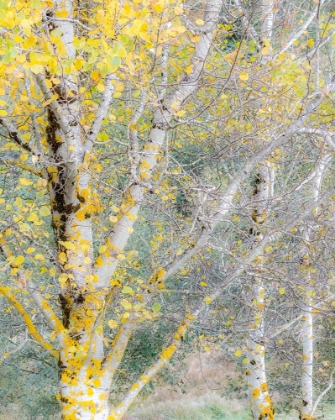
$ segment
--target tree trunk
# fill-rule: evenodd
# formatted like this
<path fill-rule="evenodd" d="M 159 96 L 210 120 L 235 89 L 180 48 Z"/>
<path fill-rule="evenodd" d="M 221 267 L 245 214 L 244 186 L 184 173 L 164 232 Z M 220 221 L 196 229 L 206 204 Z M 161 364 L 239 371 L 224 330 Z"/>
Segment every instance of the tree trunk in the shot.
<path fill-rule="evenodd" d="M 309 302 L 309 306 L 303 318 L 302 328 L 303 346 L 303 361 L 302 384 L 302 400 L 301 419 L 309 419 L 313 410 L 313 346 L 314 342 L 313 333 L 313 325 L 312 302 Z"/>
<path fill-rule="evenodd" d="M 252 338 L 247 341 L 249 361 L 247 369 L 247 373 L 249 393 L 249 400 L 252 413 L 254 420 L 261 420 L 266 419 L 270 420 L 274 419 L 274 414 L 272 402 L 268 390 L 266 375 L 265 356 L 265 350 L 264 346 L 259 344 Z"/>
<path fill-rule="evenodd" d="M 265 291 L 262 277 L 257 275 L 252 279 L 253 283 L 251 289 L 250 297 L 253 305 L 252 310 L 249 337 L 247 341 L 248 359 L 246 375 L 247 373 L 250 406 L 254 420 L 270 419 L 274 419 L 274 414 L 272 402 L 268 390 L 266 376 L 264 334 L 264 321 L 263 317 L 264 309 L 264 295 Z M 272 187 L 272 181 L 271 170 L 266 163 L 262 163 L 255 178 L 253 197 L 256 203 L 252 216 L 255 225 L 250 231 L 255 246 L 262 238 L 262 234 L 260 227 L 267 218 L 268 206 L 268 201 L 271 195 Z M 257 272 L 257 266 L 259 270 L 263 263 L 260 256 L 255 262 L 254 271 Z"/>
<path fill-rule="evenodd" d="M 90 369 L 82 369 L 77 372 L 75 366 L 71 366 L 73 368 L 61 369 L 60 382 L 60 402 L 61 406 L 62 420 L 104 420 L 108 419 L 110 410 L 108 402 L 109 386 L 106 386 L 99 378 L 91 379 Z"/>
<path fill-rule="evenodd" d="M 300 418 L 303 420 L 307 420 L 312 418 L 312 414 L 314 410 L 313 399 L 313 349 L 314 345 L 313 324 L 313 298 L 307 297 L 305 301 L 306 305 L 306 310 L 303 317 L 302 328 L 303 352 L 302 375 L 302 405 Z M 302 269 L 308 270 L 306 277 L 307 286 L 306 288 L 307 296 L 309 296 L 308 292 L 312 292 L 310 286 L 312 278 L 309 270 L 310 266 L 310 256 L 309 243 L 313 242 L 314 236 L 311 228 L 307 227 L 304 235 L 305 245 L 303 250 L 302 263 Z M 315 172 L 315 178 L 313 188 L 313 198 L 316 203 L 319 200 L 321 191 L 322 181 L 328 163 L 331 159 L 331 155 L 327 154 L 321 156 Z M 317 217 L 319 213 L 318 207 L 315 211 L 315 216 Z"/>

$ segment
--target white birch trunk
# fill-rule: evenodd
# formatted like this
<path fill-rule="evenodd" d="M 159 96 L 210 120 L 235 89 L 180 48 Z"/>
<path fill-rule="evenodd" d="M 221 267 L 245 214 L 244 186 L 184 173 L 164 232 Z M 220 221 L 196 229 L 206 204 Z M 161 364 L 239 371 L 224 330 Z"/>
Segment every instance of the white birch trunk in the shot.
<path fill-rule="evenodd" d="M 79 420 L 107 420 L 109 415 L 110 409 L 108 405 L 108 392 L 91 388 L 86 386 L 68 386 L 60 384 L 62 392 L 62 401 L 61 405 L 62 413 L 62 420 L 70 420 L 74 419 Z M 93 395 L 89 396 L 92 391 Z"/>
<path fill-rule="evenodd" d="M 250 326 L 249 337 L 247 341 L 248 359 L 247 369 L 246 373 L 248 382 L 249 398 L 250 406 L 254 420 L 267 419 L 273 419 L 273 405 L 268 390 L 266 375 L 264 335 L 264 321 L 263 317 L 264 309 L 264 295 L 265 291 L 263 281 L 261 277 L 256 275 L 253 280 L 250 297 L 251 297 L 253 307 L 250 322 Z M 253 242 L 256 243 L 262 240 L 262 235 L 260 227 L 267 218 L 268 203 L 273 187 L 271 184 L 272 177 L 271 170 L 265 163 L 262 163 L 255 178 L 255 187 L 253 195 L 256 203 L 252 216 L 255 226 L 251 231 L 253 238 Z M 258 267 L 262 266 L 261 259 L 258 263 Z"/>
<path fill-rule="evenodd" d="M 302 324 L 303 354 L 302 388 L 302 402 L 301 419 L 309 419 L 311 415 L 313 408 L 313 349 L 314 345 L 313 328 L 313 324 L 312 303 L 310 299 L 307 303 L 309 305 L 304 315 Z"/>
<path fill-rule="evenodd" d="M 305 302 L 306 304 L 306 310 L 303 315 L 302 330 L 303 361 L 302 364 L 302 399 L 301 420 L 310 419 L 313 413 L 313 362 L 314 355 L 313 350 L 314 346 L 313 323 L 313 298 L 307 297 Z M 323 176 L 326 169 L 327 165 L 331 158 L 330 154 L 322 156 L 315 172 L 315 176 L 313 188 L 313 196 L 314 202 L 318 201 L 320 197 L 321 188 Z M 307 227 L 305 234 L 305 242 L 303 260 L 303 264 L 307 269 L 310 264 L 308 245 L 311 239 L 311 230 Z M 307 273 L 306 280 L 309 285 L 312 278 L 310 272 Z M 307 286 L 307 295 L 310 290 Z M 318 213 L 318 209 L 316 209 L 316 216 Z"/>

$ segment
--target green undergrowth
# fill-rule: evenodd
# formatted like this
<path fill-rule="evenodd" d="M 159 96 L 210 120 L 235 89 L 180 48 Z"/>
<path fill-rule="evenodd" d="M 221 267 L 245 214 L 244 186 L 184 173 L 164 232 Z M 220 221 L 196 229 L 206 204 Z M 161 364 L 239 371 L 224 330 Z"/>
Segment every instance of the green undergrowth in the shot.
<path fill-rule="evenodd" d="M 213 392 L 210 392 L 198 397 L 180 396 L 175 400 L 168 397 L 159 401 L 150 401 L 150 403 L 143 402 L 139 405 L 134 407 L 129 415 L 125 420 L 252 420 L 247 401 L 224 398 Z M 335 420 L 335 405 L 331 404 L 324 404 L 319 408 L 316 419 Z M 288 413 L 278 413 L 274 416 L 276 420 L 299 420 L 299 413 L 293 410 Z"/>
<path fill-rule="evenodd" d="M 202 396 L 192 397 L 186 395 L 174 400 L 167 398 L 147 404 L 144 401 L 140 406 L 134 407 L 129 417 L 129 420 L 229 420 L 250 420 L 250 415 L 246 407 L 237 400 L 228 400 L 214 393 L 207 393 Z"/>

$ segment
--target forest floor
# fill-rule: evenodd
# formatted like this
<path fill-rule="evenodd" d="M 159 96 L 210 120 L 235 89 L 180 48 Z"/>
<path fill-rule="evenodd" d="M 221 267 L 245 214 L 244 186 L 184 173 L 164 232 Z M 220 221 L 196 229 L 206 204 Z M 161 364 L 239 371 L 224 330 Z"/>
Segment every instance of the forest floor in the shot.
<path fill-rule="evenodd" d="M 245 376 L 237 371 L 235 362 L 227 363 L 221 354 L 213 355 L 200 354 L 196 356 L 192 355 L 186 363 L 184 372 L 180 376 L 176 384 L 159 382 L 155 384 L 154 390 L 143 395 L 140 401 L 136 403 L 125 420 L 252 420 L 246 396 Z M 335 420 L 335 405 L 322 403 L 318 411 L 316 419 Z M 299 413 L 295 409 L 287 413 L 279 413 L 275 415 L 276 420 L 299 420 Z M 279 402 L 281 398 L 279 394 L 274 396 L 274 400 Z"/>
<path fill-rule="evenodd" d="M 168 371 L 153 382 L 154 386 L 145 392 L 141 396 L 131 409 L 125 420 L 252 420 L 247 400 L 244 368 L 237 368 L 236 360 L 228 361 L 223 353 L 200 353 L 193 354 L 181 364 L 175 366 L 169 366 Z M 26 416 L 24 406 L 17 401 L 9 405 L 0 405 L 0 420 L 27 420 L 60 420 L 60 414 L 52 415 Z M 335 402 L 331 403 L 321 403 L 317 415 L 317 420 L 335 420 Z M 276 413 L 275 420 L 299 420 L 299 411 L 292 410 L 288 413 Z M 282 401 L 282 396 L 278 392 L 272 395 L 275 405 L 279 407 Z M 291 402 L 298 407 L 299 401 L 292 398 Z M 179 370 L 177 374 L 177 366 Z"/>
<path fill-rule="evenodd" d="M 247 401 L 222 398 L 215 393 L 208 392 L 201 397 L 194 399 L 187 397 L 178 398 L 174 400 L 156 402 L 140 405 L 134 408 L 126 420 L 253 420 L 247 405 Z M 317 414 L 317 419 L 330 420 L 335 420 L 335 407 L 325 404 Z M 275 420 L 299 420 L 299 412 L 293 409 L 291 412 L 287 413 L 276 414 Z"/>

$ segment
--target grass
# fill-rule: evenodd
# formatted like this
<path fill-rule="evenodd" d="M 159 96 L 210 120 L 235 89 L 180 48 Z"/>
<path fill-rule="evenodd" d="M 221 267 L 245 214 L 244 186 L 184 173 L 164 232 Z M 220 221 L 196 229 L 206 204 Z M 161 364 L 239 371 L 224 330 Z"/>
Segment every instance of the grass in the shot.
<path fill-rule="evenodd" d="M 180 382 L 183 386 L 178 383 L 172 384 L 165 383 L 163 378 L 156 380 L 154 390 L 141 396 L 124 420 L 253 420 L 251 415 L 244 391 L 239 392 L 238 389 L 245 389 L 245 375 L 241 375 L 237 370 L 234 362 L 228 362 L 222 354 L 205 354 L 191 355 L 187 361 L 185 369 L 180 372 Z M 29 419 L 24 413 L 24 407 L 14 403 L 9 406 L 0 408 L 0 420 L 14 420 Z M 321 404 L 318 414 L 318 420 L 335 420 L 335 404 Z M 299 413 L 293 410 L 289 413 L 276 414 L 275 420 L 299 420 Z M 60 415 L 52 417 L 48 415 L 48 420 L 58 420 Z M 45 416 L 34 417 L 34 420 L 47 420 Z M 174 371 L 173 366 L 170 373 Z M 183 393 L 182 388 L 187 392 Z"/>
<path fill-rule="evenodd" d="M 144 402 L 135 408 L 128 418 L 128 420 L 250 420 L 250 414 L 238 400 L 228 400 L 213 392 L 207 392 L 203 395 L 198 397 L 192 397 L 185 395 L 175 400 L 167 399 L 160 401 L 153 402 L 149 405 Z"/>
<path fill-rule="evenodd" d="M 173 400 L 167 400 L 145 404 L 145 402 L 134 408 L 125 420 L 253 420 L 249 411 L 247 401 L 234 399 L 228 400 L 212 392 L 207 392 L 202 396 L 194 399 L 187 396 Z M 319 411 L 318 409 L 317 419 L 330 420 L 335 420 L 335 405 L 324 404 Z M 298 420 L 300 414 L 293 409 L 290 413 L 282 413 L 275 416 L 275 420 Z"/>
<path fill-rule="evenodd" d="M 163 383 L 156 383 L 154 391 L 150 394 L 141 398 L 134 406 L 125 420 L 252 420 L 247 399 L 244 392 L 233 391 L 243 386 L 244 376 L 239 375 L 233 362 L 229 362 L 219 354 L 205 354 L 200 357 L 193 355 L 189 358 L 186 371 L 182 375 L 186 393 L 182 393 L 178 387 L 173 387 Z M 321 404 L 317 413 L 317 420 L 335 420 L 335 404 Z M 299 413 L 295 409 L 287 413 L 276 413 L 275 420 L 299 420 Z M 227 398 L 227 394 L 235 396 Z"/>

